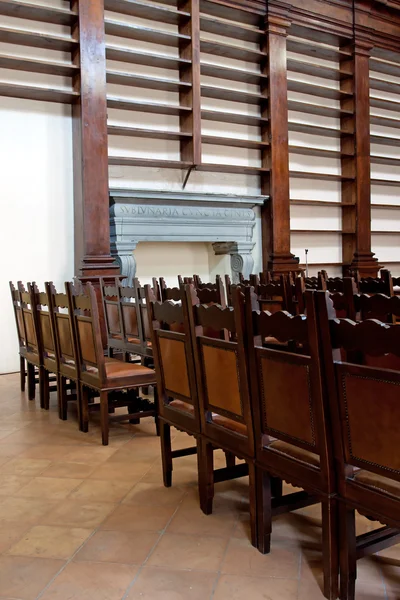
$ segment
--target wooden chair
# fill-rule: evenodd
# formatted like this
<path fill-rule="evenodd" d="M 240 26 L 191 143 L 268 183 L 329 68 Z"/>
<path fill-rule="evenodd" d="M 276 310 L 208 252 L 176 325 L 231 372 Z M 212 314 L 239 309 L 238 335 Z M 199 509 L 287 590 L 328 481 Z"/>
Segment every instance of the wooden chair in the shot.
<path fill-rule="evenodd" d="M 337 506 L 335 477 L 330 439 L 329 420 L 321 379 L 318 337 L 312 291 L 306 292 L 306 305 L 307 315 L 292 316 L 284 312 L 271 313 L 252 310 L 250 300 L 251 290 L 246 290 L 246 314 L 252 409 L 253 413 L 256 451 L 258 533 L 258 548 L 263 553 L 269 553 L 273 515 L 318 502 L 322 503 L 322 534 L 324 581 L 324 593 L 327 598 L 334 600 L 337 596 L 338 561 L 337 532 Z M 273 499 L 271 476 L 277 477 L 305 490 Z M 263 347 L 262 340 L 271 336 L 285 343 L 290 343 L 290 348 L 274 349 Z"/>
<path fill-rule="evenodd" d="M 400 327 L 371 320 L 356 323 L 346 319 L 337 319 L 327 294 L 320 292 L 316 295 L 320 333 L 323 355 L 323 374 L 330 406 L 339 495 L 340 533 L 340 600 L 355 600 L 356 560 L 400 541 L 400 432 L 399 428 L 400 414 L 399 392 L 400 380 L 400 371 L 384 369 L 357 364 L 350 359 L 355 351 L 378 357 L 389 353 L 400 357 Z M 355 510 L 386 525 L 382 528 L 357 537 L 355 530 Z M 343 361 L 336 359 L 339 351 L 347 353 L 347 359 Z"/>
<path fill-rule="evenodd" d="M 160 285 L 163 299 L 161 302 L 156 299 L 149 285 L 145 285 L 145 289 L 151 331 L 154 362 L 156 373 L 159 407 L 159 424 L 164 486 L 170 487 L 172 482 L 173 459 L 197 453 L 197 446 L 200 434 L 200 418 L 195 379 L 195 371 L 186 302 L 182 302 L 184 292 L 172 287 L 173 292 L 165 286 Z M 197 443 L 194 447 L 177 450 L 172 450 L 170 430 L 172 426 L 194 437 Z"/>
<path fill-rule="evenodd" d="M 375 294 L 380 293 L 389 296 L 394 296 L 393 287 L 393 283 L 391 275 L 389 271 L 383 268 L 380 272 L 380 277 L 374 278 L 362 278 L 357 281 L 358 287 L 360 293 L 369 294 Z"/>
<path fill-rule="evenodd" d="M 161 301 L 165 302 L 169 300 L 175 302 L 181 302 L 182 298 L 182 293 L 180 287 L 169 288 L 166 283 L 163 277 L 160 277 L 159 283 L 160 287 Z M 152 291 L 151 297 L 153 301 L 157 301 Z M 178 285 L 184 285 L 183 280 L 179 275 L 178 277 L 178 281 L 179 279 L 183 282 Z"/>
<path fill-rule="evenodd" d="M 124 360 L 128 362 L 130 353 L 137 354 L 141 354 L 142 346 L 140 331 L 140 325 L 135 287 L 123 286 L 120 280 L 116 278 L 113 285 L 110 285 L 102 279 L 100 284 L 103 303 L 107 336 L 108 354 L 111 358 L 116 350 L 123 355 Z"/>
<path fill-rule="evenodd" d="M 39 377 L 39 388 L 42 393 L 43 379 L 43 375 L 42 358 L 40 352 L 40 347 L 37 336 L 34 313 L 32 308 L 33 301 L 29 282 L 28 284 L 28 292 L 20 280 L 17 284 L 18 288 L 20 302 L 21 318 L 26 349 L 25 354 L 25 358 L 27 365 L 28 393 L 28 398 L 32 401 L 35 397 L 35 369 L 37 369 Z M 43 407 L 43 392 L 40 396 L 41 407 Z"/>
<path fill-rule="evenodd" d="M 189 373 L 192 388 L 197 385 L 200 412 L 201 430 L 199 455 L 199 481 L 200 507 L 206 515 L 213 511 L 214 483 L 249 474 L 249 485 L 252 543 L 256 546 L 256 506 L 253 427 L 250 406 L 246 357 L 244 343 L 244 296 L 239 288 L 233 288 L 233 307 L 224 307 L 217 305 L 206 306 L 198 302 L 195 291 L 189 286 L 184 286 L 191 333 L 195 370 Z M 227 459 L 227 468 L 214 470 L 213 451 L 215 447 L 224 449 Z M 235 455 L 246 462 L 235 467 Z"/>
<path fill-rule="evenodd" d="M 329 291 L 329 296 L 331 299 L 335 308 L 337 315 L 341 317 L 355 319 L 356 313 L 355 303 L 357 296 L 357 286 L 353 278 L 349 277 L 346 277 L 341 280 L 339 287 L 342 291 Z M 304 278 L 298 277 L 295 281 L 295 314 L 305 314 L 305 296 L 306 290 Z M 324 283 L 325 289 L 328 287 L 323 279 Z M 332 289 L 336 287 L 336 285 L 332 285 Z"/>
<path fill-rule="evenodd" d="M 68 401 L 77 399 L 78 420 L 80 424 L 80 395 L 79 376 L 73 340 L 73 335 L 69 301 L 66 293 L 59 293 L 52 282 L 46 282 L 45 285 L 48 302 L 50 320 L 55 344 L 55 350 L 57 365 L 57 395 L 59 414 L 60 419 L 67 420 Z M 68 385 L 67 381 L 74 382 L 75 394 L 67 394 Z"/>
<path fill-rule="evenodd" d="M 50 373 L 57 376 L 58 370 L 58 362 L 57 358 L 55 337 L 51 322 L 51 309 L 48 296 L 46 292 L 40 292 L 35 282 L 30 285 L 31 304 L 41 364 L 39 368 L 40 401 L 41 407 L 47 410 L 49 409 L 50 395 Z M 53 385 L 52 389 L 56 389 Z"/>
<path fill-rule="evenodd" d="M 89 399 L 88 388 L 95 390 L 100 396 L 100 410 L 102 437 L 102 444 L 107 446 L 109 435 L 109 394 L 112 392 L 138 388 L 147 385 L 155 384 L 155 374 L 153 370 L 141 365 L 127 363 L 111 358 L 104 357 L 96 295 L 94 288 L 89 282 L 84 292 L 80 293 L 70 282 L 66 286 L 73 326 L 74 343 L 79 375 L 81 399 L 80 415 L 82 431 L 88 431 L 88 403 Z M 154 415 L 155 411 L 133 412 L 127 415 L 123 414 L 115 416 L 111 420 L 118 421 L 131 420 Z M 120 400 L 112 404 L 115 406 L 126 406 L 130 409 L 129 397 L 125 400 Z"/>
<path fill-rule="evenodd" d="M 15 288 L 14 284 L 11 281 L 9 282 L 12 300 L 17 332 L 20 361 L 20 387 L 21 391 L 25 391 L 26 369 L 26 344 L 25 331 L 22 316 L 20 293 L 19 289 Z M 33 399 L 34 395 L 34 389 L 29 391 L 29 399 Z"/>
<path fill-rule="evenodd" d="M 288 275 L 281 275 L 279 279 L 269 282 L 271 283 L 257 285 L 254 289 L 260 305 L 261 310 L 267 310 L 270 312 L 274 312 L 282 310 L 286 310 L 292 314 L 294 309 L 289 279 Z"/>

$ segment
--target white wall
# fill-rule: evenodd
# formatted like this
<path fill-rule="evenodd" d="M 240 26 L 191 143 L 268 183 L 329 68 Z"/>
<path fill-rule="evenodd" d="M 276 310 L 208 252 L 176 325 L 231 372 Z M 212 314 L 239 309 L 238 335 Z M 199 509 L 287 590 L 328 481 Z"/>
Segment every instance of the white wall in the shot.
<path fill-rule="evenodd" d="M 0 127 L 3 142 L 0 146 L 0 160 L 1 168 L 0 187 L 1 205 L 0 238 L 1 242 L 0 265 L 1 280 L 0 289 L 1 322 L 0 373 L 16 371 L 19 367 L 17 338 L 8 282 L 21 280 L 25 283 L 34 280 L 42 287 L 45 280 L 53 280 L 57 287 L 61 288 L 64 282 L 73 276 L 74 255 L 73 222 L 72 126 L 71 111 L 70 107 L 57 104 L 0 97 Z"/>

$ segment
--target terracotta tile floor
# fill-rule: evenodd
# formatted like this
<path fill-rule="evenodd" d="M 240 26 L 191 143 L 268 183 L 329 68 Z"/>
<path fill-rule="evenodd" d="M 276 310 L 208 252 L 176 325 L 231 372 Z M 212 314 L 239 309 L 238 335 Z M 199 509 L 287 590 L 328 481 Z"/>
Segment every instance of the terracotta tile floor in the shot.
<path fill-rule="evenodd" d="M 322 600 L 320 539 L 321 527 L 319 505 L 274 520 L 272 552 L 264 557 L 250 545 L 246 478 L 216 485 L 214 514 L 206 517 L 198 507 L 195 456 L 175 460 L 172 489 L 162 487 L 159 443 L 152 420 L 143 421 L 141 426 L 117 425 L 111 427 L 109 448 L 102 447 L 98 423 L 94 416 L 88 434 L 79 433 L 73 408 L 66 423 L 59 421 L 53 393 L 50 412 L 43 411 L 20 392 L 18 375 L 0 376 L 0 600 L 210 600 Z M 400 600 L 400 545 L 358 563 L 357 600 Z M 174 445 L 182 447 L 192 444 L 191 438 L 175 431 Z M 359 516 L 358 530 L 365 531 L 375 525 Z M 223 455 L 216 455 L 216 464 L 223 466 Z"/>

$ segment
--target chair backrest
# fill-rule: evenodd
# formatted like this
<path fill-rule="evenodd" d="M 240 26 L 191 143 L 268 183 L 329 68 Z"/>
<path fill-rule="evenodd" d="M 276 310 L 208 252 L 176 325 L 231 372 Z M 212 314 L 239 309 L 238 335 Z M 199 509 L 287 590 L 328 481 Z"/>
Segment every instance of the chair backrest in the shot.
<path fill-rule="evenodd" d="M 104 312 L 104 316 L 107 335 L 109 341 L 116 336 L 123 337 L 121 310 L 119 304 L 119 292 L 118 288 L 122 286 L 118 278 L 115 278 L 114 282 L 111 284 L 101 277 L 100 284 L 101 292 Z"/>
<path fill-rule="evenodd" d="M 336 291 L 332 291 L 328 292 L 338 316 L 345 318 L 355 319 L 356 311 L 355 306 L 355 302 L 357 291 L 357 286 L 355 283 L 353 278 L 349 277 L 343 279 L 342 292 Z M 304 314 L 305 310 L 305 295 L 306 291 L 304 278 L 298 277 L 295 281 L 295 290 L 296 312 L 298 314 Z"/>
<path fill-rule="evenodd" d="M 376 319 L 388 323 L 396 323 L 396 317 L 400 317 L 400 297 L 396 296 L 387 296 L 383 294 L 368 295 L 364 294 L 354 296 L 355 308 L 359 320 Z"/>
<path fill-rule="evenodd" d="M 292 293 L 288 275 L 281 275 L 279 280 L 274 280 L 266 284 L 261 284 L 255 287 L 255 291 L 262 310 L 266 310 L 273 312 L 284 310 L 293 313 L 294 310 L 292 298 Z"/>
<path fill-rule="evenodd" d="M 185 297 L 188 309 L 198 390 L 202 429 L 209 438 L 221 441 L 224 446 L 238 447 L 243 453 L 254 455 L 252 418 L 250 404 L 246 355 L 244 341 L 245 332 L 244 295 L 239 287 L 234 286 L 232 293 L 233 307 L 225 307 L 216 304 L 206 306 L 196 301 L 196 291 L 190 286 L 185 286 Z"/>
<path fill-rule="evenodd" d="M 19 345 L 20 349 L 26 350 L 24 349 L 26 348 L 24 322 L 23 324 L 21 303 L 20 294 L 19 290 L 15 288 L 14 284 L 11 281 L 9 282 L 12 300 L 15 319 Z"/>
<path fill-rule="evenodd" d="M 390 272 L 383 268 L 380 272 L 380 277 L 376 278 L 369 277 L 367 278 L 360 278 L 358 282 L 359 293 L 370 294 L 375 294 L 380 293 L 385 295 L 390 296 L 394 295 L 392 278 Z"/>
<path fill-rule="evenodd" d="M 56 344 L 51 321 L 51 310 L 48 296 L 46 292 L 40 292 L 35 282 L 30 285 L 32 300 L 32 306 L 38 342 L 40 346 L 40 351 L 44 361 L 46 364 L 46 360 L 56 361 Z"/>
<path fill-rule="evenodd" d="M 73 337 L 72 322 L 70 312 L 70 307 L 68 297 L 66 293 L 58 293 L 52 282 L 46 282 L 45 285 L 48 301 L 50 319 L 54 338 L 57 361 L 61 370 L 66 364 L 72 375 L 77 376 L 77 368 Z"/>
<path fill-rule="evenodd" d="M 249 299 L 250 291 L 246 291 L 246 317 L 251 391 L 256 448 L 266 448 L 274 438 L 315 454 L 319 455 L 321 472 L 329 486 L 333 486 L 333 471 L 332 454 L 328 440 L 328 425 L 329 421 L 322 388 L 317 325 L 312 291 L 306 292 L 305 300 L 307 315 L 292 316 L 282 311 L 272 314 L 268 312 L 251 310 Z M 270 349 L 264 346 L 264 340 L 271 336 L 282 342 L 291 343 L 282 349 Z"/>
<path fill-rule="evenodd" d="M 159 408 L 161 416 L 167 417 L 170 421 L 182 424 L 186 427 L 198 429 L 200 425 L 197 395 L 197 386 L 195 382 L 195 371 L 186 302 L 182 302 L 184 292 L 183 288 L 178 302 L 168 299 L 160 302 L 155 297 L 149 285 L 145 285 L 145 290 L 147 309 L 149 313 L 149 320 L 152 339 L 153 356 L 156 374 L 159 399 Z"/>
<path fill-rule="evenodd" d="M 160 276 L 160 285 L 161 301 L 164 302 L 168 300 L 174 301 L 176 302 L 180 302 L 182 296 L 180 287 L 169 288 L 166 283 L 164 278 Z M 184 285 L 182 277 L 178 275 L 178 280 L 181 280 L 180 286 Z"/>
<path fill-rule="evenodd" d="M 32 295 L 31 286 L 29 282 L 27 286 L 29 291 L 26 290 L 21 281 L 17 283 L 20 297 L 20 301 L 23 326 L 25 334 L 26 348 L 28 353 L 30 353 L 36 356 L 38 360 L 42 359 L 40 342 L 38 339 L 38 334 L 35 321 L 36 318 L 32 307 L 34 302 Z"/>
<path fill-rule="evenodd" d="M 77 362 L 78 372 L 82 375 L 89 372 L 93 378 L 97 380 L 100 385 L 106 380 L 105 364 L 96 294 L 93 286 L 90 282 L 86 284 L 84 290 L 77 289 L 72 282 L 66 282 L 66 288 L 70 309 L 70 315 L 72 320 L 75 351 Z"/>
<path fill-rule="evenodd" d="M 342 486 L 346 478 L 350 476 L 353 468 L 359 468 L 400 481 L 400 429 L 398 425 L 400 421 L 400 371 L 361 365 L 352 361 L 351 357 L 359 354 L 377 357 L 392 354 L 400 358 L 400 328 L 395 325 L 385 324 L 376 320 L 365 320 L 357 323 L 347 319 L 337 319 L 328 296 L 323 292 L 318 292 L 316 296 L 319 326 L 324 368 L 323 374 L 329 399 L 336 461 L 339 467 L 339 481 Z M 340 360 L 340 353 L 347 354 L 347 361 Z"/>
<path fill-rule="evenodd" d="M 142 287 L 138 278 L 134 278 L 134 286 L 137 308 L 138 316 L 139 336 L 141 343 L 143 347 L 147 347 L 151 342 L 151 331 L 149 319 L 148 309 L 146 300 L 145 287 Z M 152 293 L 155 298 L 158 299 L 157 294 L 157 290 L 153 287 Z"/>

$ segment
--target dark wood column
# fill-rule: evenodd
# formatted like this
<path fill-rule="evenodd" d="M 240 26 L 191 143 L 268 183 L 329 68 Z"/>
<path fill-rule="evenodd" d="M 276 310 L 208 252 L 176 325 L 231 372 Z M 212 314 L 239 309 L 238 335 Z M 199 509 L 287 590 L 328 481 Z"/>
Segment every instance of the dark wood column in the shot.
<path fill-rule="evenodd" d="M 75 225 L 75 273 L 84 279 L 91 280 L 103 275 L 119 274 L 119 268 L 110 254 L 109 208 L 107 122 L 106 75 L 104 16 L 104 0 L 72 0 L 72 8 L 78 11 L 79 16 L 72 35 L 79 41 L 79 48 L 73 56 L 74 63 L 80 66 L 80 73 L 74 81 L 74 88 L 80 92 L 80 98 L 73 106 L 74 197 Z"/>
<path fill-rule="evenodd" d="M 285 14 L 275 9 L 270 1 L 266 20 L 264 50 L 267 54 L 263 72 L 268 78 L 262 93 L 266 96 L 267 100 L 262 116 L 268 116 L 268 125 L 262 132 L 262 140 L 269 143 L 269 148 L 263 152 L 263 167 L 269 169 L 269 174 L 262 176 L 262 193 L 270 196 L 262 211 L 263 257 L 264 268 L 278 273 L 282 273 L 299 269 L 298 265 L 299 261 L 290 251 L 290 220 L 289 175 L 288 122 L 287 75 L 286 37 L 290 22 L 285 18 Z"/>
<path fill-rule="evenodd" d="M 344 205 L 342 209 L 343 249 L 343 259 L 344 271 L 348 267 L 358 270 L 361 276 L 376 276 L 380 266 L 371 249 L 371 188 L 370 165 L 370 112 L 369 89 L 369 58 L 372 47 L 369 42 L 356 38 L 352 46 L 345 49 L 349 51 L 349 56 L 341 59 L 341 69 L 350 75 L 341 80 L 341 90 L 348 92 L 352 92 L 352 96 L 341 101 L 341 108 L 351 114 L 342 114 L 341 123 L 341 129 L 345 132 L 342 136 L 341 144 L 342 160 L 342 175 L 347 179 L 342 182 L 342 201 Z"/>

